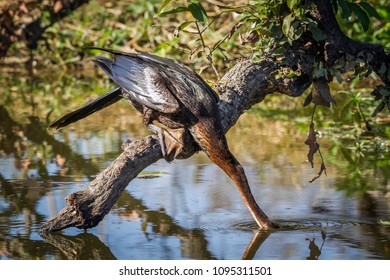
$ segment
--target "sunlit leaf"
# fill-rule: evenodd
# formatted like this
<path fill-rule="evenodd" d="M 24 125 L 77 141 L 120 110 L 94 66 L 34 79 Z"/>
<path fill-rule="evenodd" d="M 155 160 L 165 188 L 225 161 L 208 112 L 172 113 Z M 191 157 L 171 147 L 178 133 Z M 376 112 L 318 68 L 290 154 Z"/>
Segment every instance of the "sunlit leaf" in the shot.
<path fill-rule="evenodd" d="M 173 7 L 173 8 L 162 10 L 159 15 L 161 16 L 169 14 L 173 14 L 177 13 L 184 12 L 188 11 L 188 8 L 186 7 Z"/>
<path fill-rule="evenodd" d="M 194 23 L 194 21 L 187 21 L 183 22 L 175 29 L 174 34 L 175 37 L 178 37 L 180 32 L 181 31 L 183 30 L 192 23 Z"/>
<path fill-rule="evenodd" d="M 166 5 L 167 5 L 171 2 L 173 1 L 171 0 L 164 0 L 162 4 L 160 6 L 157 12 L 158 15 L 161 15 L 162 10 L 164 9 Z"/>
<path fill-rule="evenodd" d="M 300 4 L 301 0 L 287 0 L 287 5 L 290 10 L 293 10 Z"/>
<path fill-rule="evenodd" d="M 290 14 L 285 17 L 284 16 L 282 27 L 282 31 L 285 36 L 288 37 L 288 36 L 290 29 L 292 23 L 294 19 L 294 15 L 292 14 Z"/>
<path fill-rule="evenodd" d="M 246 11 L 247 10 L 246 6 L 240 6 L 236 7 L 232 6 L 219 6 L 220 10 L 224 12 L 234 12 L 240 14 Z"/>

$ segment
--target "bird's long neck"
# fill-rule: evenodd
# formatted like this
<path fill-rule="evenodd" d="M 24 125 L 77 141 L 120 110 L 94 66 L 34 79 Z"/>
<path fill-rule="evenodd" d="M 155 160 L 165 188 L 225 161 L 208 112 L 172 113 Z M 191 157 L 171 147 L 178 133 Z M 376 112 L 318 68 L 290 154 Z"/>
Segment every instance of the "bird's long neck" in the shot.
<path fill-rule="evenodd" d="M 211 121 L 212 122 L 200 122 L 192 127 L 191 132 L 196 141 L 206 153 L 213 162 L 217 165 L 230 177 L 237 187 L 240 192 L 241 196 L 252 215 L 261 228 L 268 229 L 276 228 L 278 226 L 273 223 L 261 209 L 256 202 L 253 196 L 246 176 L 243 168 L 231 153 L 228 147 L 225 136 L 221 128 Z"/>

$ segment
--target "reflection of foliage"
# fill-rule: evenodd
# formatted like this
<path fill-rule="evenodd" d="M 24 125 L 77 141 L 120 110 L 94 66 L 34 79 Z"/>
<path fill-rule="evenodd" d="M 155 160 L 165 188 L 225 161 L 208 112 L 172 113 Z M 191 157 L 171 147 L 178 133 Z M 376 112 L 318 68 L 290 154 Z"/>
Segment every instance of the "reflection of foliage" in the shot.
<path fill-rule="evenodd" d="M 351 14 L 348 18 L 344 17 L 343 22 L 341 26 L 348 35 L 354 39 L 364 42 L 371 42 L 376 44 L 380 44 L 388 48 L 390 47 L 390 11 L 388 5 L 388 0 L 378 0 L 374 1 L 368 1 L 374 4 L 376 12 L 380 16 L 381 20 L 377 21 L 377 20 L 371 22 L 368 26 L 367 32 L 362 32 L 363 25 L 359 24 L 360 19 L 364 20 L 363 18 L 364 16 L 359 17 Z M 348 16 L 348 10 L 346 10 L 345 15 Z M 339 13 L 341 18 L 342 13 Z M 375 15 L 376 19 L 379 16 Z"/>
<path fill-rule="evenodd" d="M 344 139 L 335 139 L 329 153 L 328 158 L 333 164 L 337 166 L 341 173 L 345 175 L 335 183 L 338 188 L 346 190 L 348 193 L 363 192 L 370 190 L 381 190 L 386 192 L 386 188 L 390 178 L 390 172 L 389 165 L 390 159 L 389 154 L 382 150 L 387 148 L 381 143 L 374 145 L 371 140 L 360 139 L 359 141 L 354 140 L 355 146 L 353 146 Z M 340 153 L 349 164 L 344 164 L 339 161 L 339 157 Z"/>
<path fill-rule="evenodd" d="M 23 76 L 27 74 L 22 71 L 16 75 L 10 73 L 1 75 L 0 80 L 3 87 L 0 88 L 0 104 L 4 104 L 13 116 L 21 121 L 25 117 L 24 113 L 37 116 L 48 120 L 49 116 L 53 113 L 57 116 L 64 112 L 63 107 L 75 104 L 84 103 L 86 94 L 90 95 L 89 99 L 100 93 L 95 90 L 102 91 L 107 90 L 109 85 L 104 81 L 94 78 L 88 77 L 88 73 L 77 76 L 68 75 L 62 70 L 55 67 L 55 69 L 42 69 L 34 80 L 28 80 Z M 59 75 L 59 77 L 53 76 L 52 71 Z"/>

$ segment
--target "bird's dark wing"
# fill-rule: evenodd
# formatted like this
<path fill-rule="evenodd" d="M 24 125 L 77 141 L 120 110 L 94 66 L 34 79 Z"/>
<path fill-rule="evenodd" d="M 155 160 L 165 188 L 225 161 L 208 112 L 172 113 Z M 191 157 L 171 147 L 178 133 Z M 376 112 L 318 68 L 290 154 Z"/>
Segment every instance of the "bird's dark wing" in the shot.
<path fill-rule="evenodd" d="M 137 54 L 127 53 L 119 51 L 104 48 L 92 47 L 85 47 L 88 49 L 94 49 L 103 51 L 111 53 L 117 56 L 123 56 L 132 57 L 136 56 L 142 59 L 155 65 L 157 64 L 161 67 L 166 71 L 175 72 L 174 76 L 178 77 L 180 74 L 190 80 L 192 84 L 197 84 L 202 85 L 203 90 L 201 91 L 206 94 L 208 94 L 217 104 L 219 101 L 219 97 L 215 91 L 194 71 L 186 65 L 176 60 L 165 58 L 155 55 L 148 53 L 137 51 Z"/>
<path fill-rule="evenodd" d="M 129 54 L 123 55 L 120 54 L 115 56 L 113 60 L 108 58 L 99 56 L 95 58 L 94 62 L 116 83 L 130 94 L 135 101 L 146 106 L 147 107 L 165 113 L 175 113 L 179 108 L 179 104 L 172 91 L 174 89 L 169 78 L 164 75 L 164 72 L 155 67 L 134 55 Z"/>
<path fill-rule="evenodd" d="M 180 74 L 188 80 L 193 84 L 197 84 L 202 87 L 202 91 L 210 96 L 217 103 L 219 102 L 219 98 L 216 92 L 199 76 L 196 72 L 186 65 L 176 60 L 161 57 L 151 54 L 142 52 L 138 52 L 137 56 L 142 58 L 147 61 L 149 61 L 153 63 L 157 63 L 165 67 L 170 71 L 176 72 L 175 75 Z"/>

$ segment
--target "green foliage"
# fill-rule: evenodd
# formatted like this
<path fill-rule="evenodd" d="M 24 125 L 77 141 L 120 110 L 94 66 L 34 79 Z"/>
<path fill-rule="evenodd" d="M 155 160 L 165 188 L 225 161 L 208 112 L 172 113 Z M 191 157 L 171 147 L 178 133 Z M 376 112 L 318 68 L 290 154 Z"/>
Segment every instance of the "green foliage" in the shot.
<path fill-rule="evenodd" d="M 348 20 L 355 15 L 357 17 L 364 31 L 367 31 L 369 27 L 371 21 L 370 17 L 373 17 L 377 19 L 381 19 L 381 17 L 374 7 L 370 3 L 363 1 L 355 1 L 337 0 L 333 0 L 333 6 L 336 14 L 338 10 L 337 3 L 341 9 L 341 14 L 343 19 Z"/>
<path fill-rule="evenodd" d="M 355 40 L 366 42 L 370 42 L 381 45 L 390 49 L 390 13 L 388 0 L 382 0 L 370 1 L 374 4 L 371 4 L 365 1 L 357 2 L 359 1 L 352 1 L 348 3 L 344 0 L 345 5 L 341 12 L 336 9 L 334 9 L 339 18 L 342 30 Z M 367 16 L 356 14 L 355 10 L 359 10 L 362 15 L 362 10 Z M 333 2 L 338 2 L 338 0 L 333 0 Z M 350 4 L 354 8 L 350 8 Z"/>
<path fill-rule="evenodd" d="M 376 88 L 371 94 L 372 95 L 375 97 L 375 100 L 380 100 L 380 102 L 378 106 L 377 106 L 372 114 L 373 118 L 374 117 L 386 107 L 387 107 L 390 112 L 390 87 L 388 86 L 381 85 L 377 87 Z"/>

